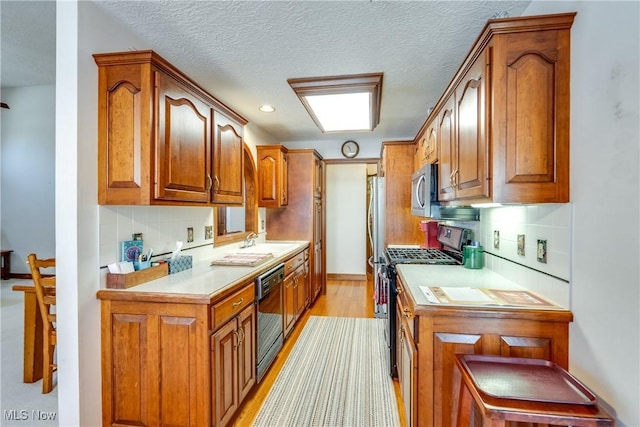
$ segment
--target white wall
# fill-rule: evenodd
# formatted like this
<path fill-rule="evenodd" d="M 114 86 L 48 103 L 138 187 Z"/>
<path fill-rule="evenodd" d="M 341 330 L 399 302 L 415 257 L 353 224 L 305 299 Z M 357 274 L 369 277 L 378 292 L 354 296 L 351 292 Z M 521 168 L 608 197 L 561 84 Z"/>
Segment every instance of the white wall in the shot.
<path fill-rule="evenodd" d="M 362 275 L 366 274 L 366 207 L 367 165 L 363 163 L 349 163 L 345 164 L 327 164 L 325 168 L 326 190 L 325 194 L 326 230 L 326 266 L 327 274 L 347 274 Z"/>
<path fill-rule="evenodd" d="M 8 104 L 10 109 L 0 109 L 1 149 L 0 183 L 1 207 L 0 217 L 1 245 L 2 249 L 12 249 L 11 273 L 28 273 L 29 269 L 25 262 L 27 255 L 32 252 L 43 258 L 55 257 L 55 170 L 54 166 L 55 144 L 54 132 L 55 128 L 55 87 L 52 85 L 2 89 L 2 101 Z"/>
<path fill-rule="evenodd" d="M 101 425 L 100 319 L 100 305 L 95 293 L 100 289 L 99 270 L 99 220 L 97 200 L 97 69 L 92 57 L 93 53 L 128 49 L 132 46 L 141 49 L 146 48 L 130 32 L 99 11 L 93 2 L 58 2 L 57 14 L 56 153 L 56 248 L 59 295 L 58 391 L 60 425 L 71 426 L 75 425 L 92 426 Z"/>
<path fill-rule="evenodd" d="M 640 426 L 640 275 L 638 259 L 640 227 L 639 214 L 640 195 L 638 169 L 639 161 L 639 39 L 640 4 L 636 2 L 587 2 L 575 1 L 557 2 L 535 1 L 522 13 L 526 15 L 578 11 L 572 30 L 571 96 L 571 196 L 573 207 L 571 249 L 571 309 L 575 317 L 570 329 L 570 371 L 592 388 L 604 403 L 611 406 L 617 417 L 618 426 Z"/>

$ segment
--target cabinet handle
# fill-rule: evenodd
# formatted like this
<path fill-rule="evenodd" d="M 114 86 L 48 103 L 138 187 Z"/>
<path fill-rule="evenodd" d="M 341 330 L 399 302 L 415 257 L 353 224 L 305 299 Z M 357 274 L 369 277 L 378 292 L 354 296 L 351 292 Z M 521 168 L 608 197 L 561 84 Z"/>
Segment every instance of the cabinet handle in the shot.
<path fill-rule="evenodd" d="M 457 189 L 458 184 L 457 181 L 457 177 L 459 173 L 459 169 L 455 169 L 450 175 L 450 182 L 451 186 L 455 189 Z"/>
<path fill-rule="evenodd" d="M 239 306 L 243 303 L 243 299 L 242 297 L 239 301 L 232 304 L 232 308 L 234 308 L 234 309 Z"/>
<path fill-rule="evenodd" d="M 215 187 L 214 185 L 214 193 L 217 193 L 219 191 L 220 185 L 220 181 L 216 174 L 215 176 L 214 174 Z"/>
<path fill-rule="evenodd" d="M 236 340 L 236 344 L 234 346 L 236 349 L 240 344 L 240 339 L 239 334 L 237 330 L 233 331 L 234 336 L 235 334 Z"/>
<path fill-rule="evenodd" d="M 239 329 L 238 331 L 239 335 L 241 335 L 238 342 L 238 346 L 242 343 L 244 342 L 245 338 L 245 334 L 244 329 Z"/>
<path fill-rule="evenodd" d="M 403 311 L 405 317 L 409 318 L 411 314 L 409 310 L 406 307 Z"/>
<path fill-rule="evenodd" d="M 213 181 L 210 174 L 207 174 L 208 185 L 206 189 L 206 191 L 210 191 L 213 185 Z"/>

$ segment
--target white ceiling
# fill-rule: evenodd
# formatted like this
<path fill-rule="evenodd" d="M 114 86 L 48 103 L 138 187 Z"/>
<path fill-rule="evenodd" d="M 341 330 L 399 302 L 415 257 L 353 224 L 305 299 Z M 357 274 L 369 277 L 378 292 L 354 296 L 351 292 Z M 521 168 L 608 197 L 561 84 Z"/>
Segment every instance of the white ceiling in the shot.
<path fill-rule="evenodd" d="M 131 46 L 136 49 L 153 49 L 195 80 L 208 91 L 280 141 L 330 141 L 350 139 L 378 141 L 413 138 L 426 118 L 428 108 L 436 102 L 488 19 L 497 14 L 520 16 L 530 1 L 180 1 L 94 1 L 101 9 L 127 25 L 144 41 L 145 46 Z M 384 72 L 380 125 L 372 132 L 353 134 L 321 134 L 287 83 L 286 79 L 371 72 Z M 16 2 L 3 0 L 0 7 L 2 30 L 2 87 L 52 83 L 55 70 L 55 5 L 51 2 Z M 268 114 L 258 111 L 259 104 L 273 104 L 278 111 Z"/>

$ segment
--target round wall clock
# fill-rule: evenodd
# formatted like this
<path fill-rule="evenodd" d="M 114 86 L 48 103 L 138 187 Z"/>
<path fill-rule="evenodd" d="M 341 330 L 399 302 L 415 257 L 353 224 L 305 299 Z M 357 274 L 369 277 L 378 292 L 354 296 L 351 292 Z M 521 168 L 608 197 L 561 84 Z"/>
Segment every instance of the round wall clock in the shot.
<path fill-rule="evenodd" d="M 351 140 L 348 140 L 344 142 L 342 146 L 341 151 L 344 157 L 348 158 L 352 158 L 356 157 L 359 152 L 359 146 L 355 141 Z"/>

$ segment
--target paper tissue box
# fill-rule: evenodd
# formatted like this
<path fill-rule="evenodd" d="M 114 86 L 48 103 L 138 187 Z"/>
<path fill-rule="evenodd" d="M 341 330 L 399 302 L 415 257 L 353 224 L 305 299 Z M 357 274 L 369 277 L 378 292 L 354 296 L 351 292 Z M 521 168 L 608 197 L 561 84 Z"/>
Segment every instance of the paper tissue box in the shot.
<path fill-rule="evenodd" d="M 192 256 L 186 255 L 182 255 L 184 256 L 179 256 L 174 259 L 168 259 L 167 262 L 169 266 L 169 274 L 172 274 L 192 268 Z"/>

